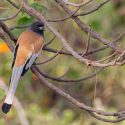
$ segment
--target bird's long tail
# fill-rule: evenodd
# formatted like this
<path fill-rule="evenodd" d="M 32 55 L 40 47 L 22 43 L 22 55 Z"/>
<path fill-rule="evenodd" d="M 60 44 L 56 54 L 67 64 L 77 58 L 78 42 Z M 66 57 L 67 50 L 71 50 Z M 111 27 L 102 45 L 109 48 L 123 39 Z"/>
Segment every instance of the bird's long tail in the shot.
<path fill-rule="evenodd" d="M 12 76 L 11 75 L 10 86 L 8 92 L 3 105 L 2 107 L 2 111 L 5 113 L 8 113 L 11 107 L 11 103 L 12 104 L 16 89 L 20 78 L 24 67 L 24 65 L 23 65 L 19 67 L 13 67 Z"/>

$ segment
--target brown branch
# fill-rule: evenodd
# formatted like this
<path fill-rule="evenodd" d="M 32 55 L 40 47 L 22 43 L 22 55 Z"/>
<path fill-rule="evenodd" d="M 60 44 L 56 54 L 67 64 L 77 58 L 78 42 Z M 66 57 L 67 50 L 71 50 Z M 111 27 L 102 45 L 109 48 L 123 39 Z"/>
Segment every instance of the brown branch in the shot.
<path fill-rule="evenodd" d="M 15 3 L 10 0 L 5 0 L 8 2 L 14 7 L 18 9 L 20 8 L 15 4 Z"/>
<path fill-rule="evenodd" d="M 17 39 L 10 31 L 6 24 L 1 21 L 0 20 L 0 25 L 4 31 L 8 34 L 12 41 L 13 40 L 16 44 Z"/>
<path fill-rule="evenodd" d="M 50 76 L 49 75 L 42 72 L 43 71 L 40 72 L 42 76 L 43 76 L 48 79 L 49 79 L 60 82 L 73 83 L 74 83 L 87 80 L 95 76 L 96 76 L 96 74 L 100 72 L 105 68 L 101 68 L 95 73 L 90 74 L 85 77 L 73 80 L 74 79 L 65 79 L 57 78 Z"/>
<path fill-rule="evenodd" d="M 114 120 L 111 120 L 111 119 L 107 119 L 103 117 L 100 117 L 100 116 L 92 112 L 89 112 L 90 115 L 97 119 L 101 121 L 104 121 L 104 122 L 110 122 L 110 123 L 118 123 L 118 122 L 125 120 L 125 117 L 121 117 Z M 114 114 L 116 114 L 114 113 Z M 114 116 L 115 116 L 115 115 Z"/>

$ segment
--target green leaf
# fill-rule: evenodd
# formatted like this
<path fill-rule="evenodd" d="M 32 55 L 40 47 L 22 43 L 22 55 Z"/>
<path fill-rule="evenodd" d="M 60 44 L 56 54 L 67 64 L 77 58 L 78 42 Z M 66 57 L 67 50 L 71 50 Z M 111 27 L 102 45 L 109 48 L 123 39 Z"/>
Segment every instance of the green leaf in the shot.
<path fill-rule="evenodd" d="M 19 36 L 25 29 L 15 29 L 11 32 L 18 38 Z"/>
<path fill-rule="evenodd" d="M 70 73 L 70 76 L 73 78 L 78 78 L 78 71 L 77 71 L 73 69 L 72 69 Z"/>
<path fill-rule="evenodd" d="M 94 30 L 98 30 L 99 32 L 102 28 L 102 25 L 100 21 L 94 20 L 92 20 L 90 24 L 91 24 L 91 26 Z"/>
<path fill-rule="evenodd" d="M 30 6 L 39 11 L 44 11 L 48 9 L 44 6 L 40 4 L 36 3 L 32 3 Z"/>
<path fill-rule="evenodd" d="M 34 20 L 34 18 L 33 17 L 29 17 L 25 16 L 21 18 L 18 20 L 18 25 L 24 25 L 32 23 Z"/>

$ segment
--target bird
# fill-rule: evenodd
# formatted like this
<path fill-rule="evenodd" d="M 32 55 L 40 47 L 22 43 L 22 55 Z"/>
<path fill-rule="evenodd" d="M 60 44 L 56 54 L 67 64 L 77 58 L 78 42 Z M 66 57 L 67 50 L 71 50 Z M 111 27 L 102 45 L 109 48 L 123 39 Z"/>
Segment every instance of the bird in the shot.
<path fill-rule="evenodd" d="M 2 110 L 5 114 L 9 112 L 10 109 L 13 102 L 14 96 L 20 79 L 31 67 L 40 53 L 43 47 L 44 43 L 44 23 L 41 21 L 34 21 L 26 30 L 22 32 L 18 38 L 14 51 L 14 56 L 12 64 L 12 73 L 10 79 L 10 83 L 8 91 L 4 102 L 2 106 Z"/>

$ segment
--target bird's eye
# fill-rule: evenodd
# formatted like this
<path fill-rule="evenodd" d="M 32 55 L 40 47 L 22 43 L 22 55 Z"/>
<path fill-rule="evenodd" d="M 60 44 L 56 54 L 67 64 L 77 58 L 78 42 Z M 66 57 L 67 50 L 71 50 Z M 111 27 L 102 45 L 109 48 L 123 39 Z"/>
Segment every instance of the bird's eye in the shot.
<path fill-rule="evenodd" d="M 39 30 L 44 30 L 44 27 L 42 25 L 40 28 L 39 26 Z"/>

